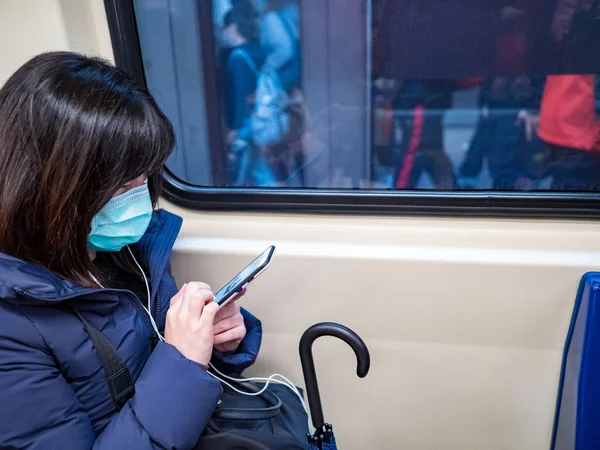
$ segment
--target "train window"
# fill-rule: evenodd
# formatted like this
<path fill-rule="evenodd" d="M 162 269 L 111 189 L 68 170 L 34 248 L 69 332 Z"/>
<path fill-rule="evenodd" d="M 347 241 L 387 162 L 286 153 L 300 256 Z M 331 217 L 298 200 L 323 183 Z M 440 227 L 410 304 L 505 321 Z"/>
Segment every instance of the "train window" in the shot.
<path fill-rule="evenodd" d="M 218 0 L 134 0 L 128 8 L 126 2 L 106 1 L 117 61 L 145 82 L 175 126 L 178 147 L 168 163 L 166 197 L 190 206 L 255 209 L 290 207 L 297 210 L 409 212 L 546 215 L 600 215 L 600 128 L 597 74 L 600 70 L 600 2 L 573 2 L 562 0 Z"/>

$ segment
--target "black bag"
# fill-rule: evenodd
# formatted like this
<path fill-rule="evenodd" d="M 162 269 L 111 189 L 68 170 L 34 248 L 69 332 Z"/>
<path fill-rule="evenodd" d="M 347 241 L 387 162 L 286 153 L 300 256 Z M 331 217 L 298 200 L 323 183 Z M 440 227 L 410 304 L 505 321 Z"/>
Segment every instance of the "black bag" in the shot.
<path fill-rule="evenodd" d="M 232 450 L 236 449 L 253 450 L 284 450 L 307 449 L 308 417 L 298 397 L 287 386 L 271 383 L 264 393 L 254 396 L 244 396 L 225 386 L 222 397 L 194 450 Z M 103 366 L 110 394 L 117 408 L 121 409 L 135 393 L 134 385 L 128 370 L 113 345 L 77 311 L 73 309 L 74 314 L 79 318 L 91 339 Z M 246 382 L 239 379 L 230 383 L 240 389 L 249 392 L 257 392 L 263 388 L 264 384 Z"/>
<path fill-rule="evenodd" d="M 221 402 L 213 414 L 195 450 L 225 450 L 234 449 L 257 450 L 284 450 L 307 449 L 308 418 L 298 398 L 290 389 L 283 385 L 270 383 L 267 392 L 258 396 L 244 396 L 225 386 Z M 246 382 L 235 385 L 244 391 L 256 392 L 265 386 L 261 383 L 250 383 Z"/>

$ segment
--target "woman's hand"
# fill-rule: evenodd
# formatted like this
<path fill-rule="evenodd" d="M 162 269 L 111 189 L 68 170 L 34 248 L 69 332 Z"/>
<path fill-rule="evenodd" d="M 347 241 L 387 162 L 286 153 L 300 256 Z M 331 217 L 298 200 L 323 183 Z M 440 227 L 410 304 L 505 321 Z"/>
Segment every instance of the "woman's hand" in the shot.
<path fill-rule="evenodd" d="M 165 335 L 165 341 L 175 347 L 187 358 L 197 363 L 207 366 L 211 360 L 215 330 L 215 317 L 218 311 L 218 306 L 214 301 L 213 293 L 207 284 L 199 282 L 192 282 L 184 285 L 181 289 L 171 300 L 171 304 L 166 316 Z"/>
<path fill-rule="evenodd" d="M 243 317 L 240 310 L 241 308 L 235 301 L 243 296 L 246 292 L 245 288 L 234 300 L 230 302 L 218 311 L 215 318 L 214 331 L 214 348 L 219 351 L 226 353 L 232 352 L 236 350 L 246 335 L 246 330 Z"/>

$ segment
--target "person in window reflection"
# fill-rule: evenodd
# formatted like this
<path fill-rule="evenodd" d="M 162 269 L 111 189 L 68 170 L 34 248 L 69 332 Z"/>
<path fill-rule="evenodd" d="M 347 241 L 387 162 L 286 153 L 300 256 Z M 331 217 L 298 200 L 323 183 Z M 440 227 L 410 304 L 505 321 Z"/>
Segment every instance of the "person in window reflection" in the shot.
<path fill-rule="evenodd" d="M 174 129 L 148 92 L 120 70 L 99 59 L 66 52 L 41 54 L 23 65 L 0 89 L 0 388 L 0 448 L 40 450 L 191 449 L 197 443 L 222 395 L 221 383 L 207 372 L 209 362 L 221 371 L 238 374 L 255 361 L 261 342 L 261 322 L 234 303 L 219 310 L 209 285 L 190 281 L 179 290 L 171 272 L 171 252 L 183 219 L 155 207 L 161 190 L 162 170 L 175 142 Z M 123 402 L 111 394 L 100 354 L 84 323 L 88 323 L 112 345 L 124 363 L 135 392 Z M 112 383 L 112 392 L 122 387 L 122 383 Z"/>
<path fill-rule="evenodd" d="M 539 137 L 548 144 L 551 154 L 552 160 L 549 172 L 553 177 L 552 189 L 564 191 L 600 191 L 600 128 L 598 94 L 598 80 L 596 75 L 554 75 L 547 78 L 541 107 Z"/>
<path fill-rule="evenodd" d="M 303 98 L 300 90 L 301 86 L 302 67 L 300 41 L 298 0 L 264 0 L 263 14 L 260 19 L 261 31 L 261 44 L 269 51 L 263 67 L 267 70 L 273 70 L 277 73 L 282 89 L 286 91 L 290 97 L 290 103 L 287 111 L 291 118 L 289 134 L 276 144 L 270 145 L 267 151 L 279 185 L 290 186 L 297 186 L 302 184 L 301 170 L 304 158 L 298 136 L 304 132 L 303 125 Z"/>
<path fill-rule="evenodd" d="M 437 189 L 446 190 L 452 190 L 455 185 L 454 169 L 451 162 L 444 149 L 443 111 L 451 107 L 454 84 L 452 80 L 405 80 L 397 96 L 394 107 L 398 109 L 412 111 L 409 115 L 402 120 L 404 156 L 401 160 L 395 183 L 396 189 L 413 189 L 417 187 L 420 177 L 424 173 L 428 173 Z"/>
<path fill-rule="evenodd" d="M 259 27 L 260 43 L 267 51 L 267 56 L 263 65 L 264 69 L 277 71 L 282 85 L 288 92 L 300 87 L 301 69 L 301 57 L 299 45 L 300 32 L 299 27 L 299 15 L 298 0 L 263 0 L 259 1 L 243 0 L 231 0 L 231 11 L 237 11 L 243 15 L 255 18 Z"/>
<path fill-rule="evenodd" d="M 277 71 L 283 88 L 288 92 L 300 87 L 301 73 L 301 58 L 299 44 L 299 9 L 297 0 L 265 0 L 265 13 L 260 20 L 261 30 L 261 43 L 269 52 L 265 62 L 265 68 Z"/>
<path fill-rule="evenodd" d="M 557 0 L 552 16 L 550 34 L 558 61 L 556 72 L 565 74 L 548 76 L 541 104 L 539 136 L 548 146 L 551 156 L 551 162 L 548 172 L 553 178 L 552 188 L 556 190 L 571 191 L 600 191 L 600 133 L 598 76 L 582 70 L 598 63 L 598 58 L 589 57 L 595 54 L 600 40 L 600 0 Z"/>
<path fill-rule="evenodd" d="M 485 79 L 481 90 L 480 103 L 481 113 L 466 155 L 459 169 L 459 184 L 461 188 L 475 188 L 485 159 L 492 179 L 492 190 L 521 190 L 533 188 L 536 180 L 543 175 L 547 156 L 546 148 L 537 136 L 537 112 L 542 94 L 544 78 L 527 75 L 526 70 L 528 57 L 532 52 L 531 32 L 529 24 L 530 18 L 536 16 L 531 2 L 521 0 L 511 3 L 505 3 L 500 9 L 499 27 L 494 46 L 494 71 L 498 75 Z"/>
<path fill-rule="evenodd" d="M 249 186 L 267 187 L 275 185 L 275 178 L 272 171 L 264 160 L 259 149 L 253 144 L 251 120 L 258 76 L 267 56 L 267 51 L 260 43 L 260 35 L 255 12 L 249 2 L 236 3 L 224 16 L 224 40 L 232 49 L 227 61 L 227 114 L 229 129 L 228 142 L 230 146 L 229 160 L 232 167 L 231 172 L 231 183 L 235 186 Z"/>
<path fill-rule="evenodd" d="M 485 81 L 480 100 L 481 114 L 466 155 L 459 169 L 461 188 L 476 188 L 476 179 L 482 171 L 485 159 L 492 178 L 492 190 L 525 190 L 531 188 L 535 180 L 543 176 L 548 156 L 545 147 L 537 135 L 537 115 L 533 112 L 538 108 L 543 88 L 543 77 L 532 77 L 525 75 L 517 76 L 500 76 L 491 78 Z"/>

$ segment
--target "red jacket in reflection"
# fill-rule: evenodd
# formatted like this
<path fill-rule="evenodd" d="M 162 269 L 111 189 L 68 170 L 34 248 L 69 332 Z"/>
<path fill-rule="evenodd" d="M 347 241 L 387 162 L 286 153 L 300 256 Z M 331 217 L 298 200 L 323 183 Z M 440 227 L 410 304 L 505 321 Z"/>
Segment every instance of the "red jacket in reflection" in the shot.
<path fill-rule="evenodd" d="M 600 121 L 596 119 L 595 100 L 595 75 L 556 75 L 547 77 L 541 106 L 539 135 L 541 139 L 548 143 L 563 147 L 592 151 L 600 151 Z"/>

